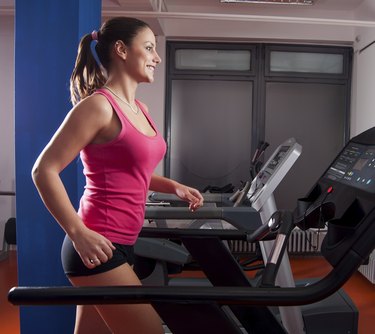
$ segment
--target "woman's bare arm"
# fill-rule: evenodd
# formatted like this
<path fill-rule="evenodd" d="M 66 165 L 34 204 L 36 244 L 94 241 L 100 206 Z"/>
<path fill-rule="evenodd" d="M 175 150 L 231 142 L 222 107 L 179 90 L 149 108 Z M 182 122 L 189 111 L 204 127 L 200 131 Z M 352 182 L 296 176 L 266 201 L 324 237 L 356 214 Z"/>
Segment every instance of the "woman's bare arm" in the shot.
<path fill-rule="evenodd" d="M 84 263 L 89 267 L 93 266 L 89 259 L 98 257 L 102 262 L 106 262 L 112 255 L 113 246 L 108 240 L 95 232 L 89 230 L 85 226 L 78 215 L 70 200 L 60 177 L 61 172 L 72 160 L 76 158 L 82 148 L 91 143 L 98 138 L 105 127 L 110 124 L 112 113 L 109 103 L 103 100 L 104 98 L 100 96 L 93 96 L 86 99 L 73 108 L 69 113 L 50 141 L 35 162 L 32 172 L 33 180 L 45 205 L 60 225 L 72 240 Z"/>
<path fill-rule="evenodd" d="M 176 195 L 183 200 L 189 203 L 189 209 L 194 211 L 203 205 L 203 197 L 199 191 L 195 188 L 189 187 L 171 179 L 155 174 L 153 174 L 151 180 L 150 187 L 149 187 L 151 191 L 155 191 L 159 192 L 175 194 Z"/>

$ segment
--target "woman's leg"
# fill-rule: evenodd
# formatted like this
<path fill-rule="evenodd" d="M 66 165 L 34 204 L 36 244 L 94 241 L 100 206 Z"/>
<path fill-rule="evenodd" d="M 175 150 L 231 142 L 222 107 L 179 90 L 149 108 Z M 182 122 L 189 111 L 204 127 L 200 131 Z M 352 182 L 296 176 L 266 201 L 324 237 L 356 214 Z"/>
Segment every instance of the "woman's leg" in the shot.
<path fill-rule="evenodd" d="M 113 333 L 106 324 L 105 322 L 98 312 L 94 305 L 78 305 L 76 309 L 76 317 L 74 334 L 111 334 Z"/>
<path fill-rule="evenodd" d="M 160 334 L 164 333 L 160 318 L 151 305 L 147 304 L 117 304 L 115 305 L 97 305 L 95 306 L 101 316 L 110 328 L 114 334 Z M 94 275 L 76 277 L 74 276 L 68 277 L 74 286 L 107 286 L 130 285 L 141 285 L 140 281 L 128 263 L 122 265 L 106 272 Z M 87 321 L 87 318 L 81 317 L 76 324 L 77 329 L 82 325 L 82 321 Z"/>

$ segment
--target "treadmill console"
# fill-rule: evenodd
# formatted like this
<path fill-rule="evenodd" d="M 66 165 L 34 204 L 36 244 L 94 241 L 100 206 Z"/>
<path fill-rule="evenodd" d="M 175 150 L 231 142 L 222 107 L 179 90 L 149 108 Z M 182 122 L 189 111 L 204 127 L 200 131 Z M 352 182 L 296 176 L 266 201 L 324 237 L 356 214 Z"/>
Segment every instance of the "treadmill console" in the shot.
<path fill-rule="evenodd" d="M 300 155 L 302 151 L 301 145 L 296 142 L 294 138 L 290 138 L 283 143 L 277 148 L 252 182 L 250 189 L 247 196 L 252 205 L 256 210 L 260 210 L 273 193 Z"/>
<path fill-rule="evenodd" d="M 285 146 L 281 146 L 277 149 L 275 154 L 272 157 L 267 163 L 264 168 L 260 174 L 260 179 L 264 186 L 270 179 L 273 174 L 277 169 L 280 164 L 287 158 L 286 156 L 291 147 L 286 145 Z"/>
<path fill-rule="evenodd" d="M 371 146 L 355 143 L 350 143 L 340 154 L 326 172 L 324 176 L 328 179 L 349 185 L 375 194 L 375 146 Z"/>
<path fill-rule="evenodd" d="M 294 223 L 303 230 L 310 228 L 327 228 L 327 233 L 321 245 L 321 253 L 332 266 L 336 266 L 347 257 L 352 250 L 356 257 L 360 254 L 362 258 L 366 259 L 373 248 L 375 236 L 375 126 L 351 139 L 340 152 L 307 194 L 306 197 L 298 199 L 296 208 L 294 212 Z M 362 242 L 358 241 L 360 235 L 363 235 Z"/>

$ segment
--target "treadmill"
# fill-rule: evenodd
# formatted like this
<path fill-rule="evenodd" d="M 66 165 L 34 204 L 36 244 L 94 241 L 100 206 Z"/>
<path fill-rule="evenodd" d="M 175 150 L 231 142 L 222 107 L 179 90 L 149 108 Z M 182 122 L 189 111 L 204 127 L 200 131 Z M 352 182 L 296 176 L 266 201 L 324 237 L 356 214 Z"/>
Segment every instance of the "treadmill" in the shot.
<path fill-rule="evenodd" d="M 236 333 L 286 333 L 285 328 L 269 311 L 272 306 L 300 306 L 324 303 L 340 289 L 367 259 L 375 246 L 375 127 L 351 139 L 303 199 L 299 201 L 294 213 L 278 211 L 269 219 L 278 221 L 280 226 L 259 285 L 252 287 L 244 277 L 242 270 L 237 270 L 228 253 L 219 251 L 225 247 L 216 247 L 216 241 L 228 237 L 232 238 L 247 239 L 249 234 L 245 231 L 224 231 L 221 236 L 213 236 L 213 231 L 209 230 L 193 231 L 201 235 L 187 236 L 181 232 L 180 237 L 188 240 L 194 247 L 188 248 L 199 256 L 202 268 L 213 283 L 213 287 L 172 287 L 168 286 L 130 287 L 15 287 L 9 293 L 8 300 L 16 305 L 105 304 L 128 303 L 152 303 L 173 333 L 202 333 L 212 332 L 225 334 Z M 321 248 L 322 254 L 332 267 L 331 271 L 325 276 L 294 287 L 281 287 L 276 284 L 276 277 L 287 242 L 290 233 L 295 226 L 305 229 L 321 227 L 327 225 L 327 233 Z M 323 322 L 315 321 L 314 328 L 319 333 L 357 333 L 357 317 L 352 311 L 343 316 L 339 305 L 335 305 L 336 313 L 322 311 Z M 217 256 L 217 261 L 209 261 L 210 266 L 204 266 L 207 259 L 202 251 L 202 246 L 204 250 L 216 248 L 209 256 Z M 156 231 L 159 237 L 172 237 L 176 231 Z M 233 266 L 228 271 L 224 270 L 228 263 Z M 310 333 L 307 322 L 305 322 L 306 333 Z M 145 235 L 151 236 L 150 230 Z M 230 236 L 223 235 L 230 232 Z M 222 261 L 226 262 L 223 268 Z"/>
<path fill-rule="evenodd" d="M 212 218 L 214 213 L 237 213 L 242 210 L 252 212 L 256 211 L 261 219 L 263 225 L 262 240 L 271 230 L 268 225 L 269 220 L 273 213 L 277 211 L 276 205 L 273 193 L 298 159 L 302 151 L 301 145 L 293 138 L 289 138 L 278 146 L 267 161 L 254 177 L 251 183 L 247 182 L 242 190 L 232 194 L 203 194 L 207 203 L 219 203 L 220 207 L 202 208 L 195 213 L 191 213 L 180 207 L 164 207 L 159 208 L 154 206 L 146 209 L 146 219 L 163 221 L 162 226 L 167 226 L 165 219 L 170 218 L 174 219 L 178 218 L 186 220 L 197 218 L 197 214 L 206 219 L 198 220 L 191 224 L 192 228 L 208 225 L 207 221 Z M 160 282 L 171 285 L 211 285 L 204 279 L 168 279 L 167 263 L 173 263 L 182 266 L 191 259 L 189 251 L 184 248 L 166 240 L 144 238 L 142 233 L 135 246 L 135 255 L 141 256 L 145 264 L 153 258 L 156 262 L 150 264 L 155 266 L 153 271 L 147 278 L 143 278 L 144 274 L 143 266 L 138 263 L 135 267 L 142 278 L 143 284 L 148 285 Z M 277 309 L 278 316 L 288 332 L 293 333 L 304 333 L 304 322 L 300 308 L 295 307 Z M 282 255 L 281 264 L 278 270 L 276 282 L 279 286 L 288 287 L 295 286 L 287 252 Z M 225 219 L 232 227 L 244 231 L 253 231 L 261 225 L 251 216 L 244 216 L 244 219 Z M 152 193 L 150 199 L 164 203 L 179 203 L 180 199 L 175 195 Z M 248 239 L 248 241 L 258 241 L 261 250 L 263 261 L 266 262 L 272 249 L 273 241 L 253 240 Z M 253 160 L 259 160 L 255 157 L 262 155 L 266 147 L 263 144 Z M 250 206 L 239 207 L 240 203 L 244 200 L 245 196 Z M 222 204 L 231 203 L 230 207 Z M 220 221 L 219 214 L 215 217 Z"/>
<path fill-rule="evenodd" d="M 302 147 L 296 142 L 294 138 L 290 138 L 278 146 L 253 180 L 247 190 L 246 196 L 252 207 L 258 212 L 262 222 L 262 226 L 259 230 L 261 238 L 255 238 L 260 244 L 264 262 L 267 263 L 274 246 L 274 240 L 263 240 L 271 230 L 269 222 L 271 217 L 277 210 L 273 193 L 279 184 L 290 170 L 302 152 Z M 329 333 L 356 333 L 358 325 L 358 310 L 344 290 L 340 289 L 326 300 L 301 307 L 287 307 L 273 308 L 272 311 L 288 333 L 324 333 L 321 326 L 329 319 L 339 323 L 334 329 L 330 329 Z M 283 287 L 292 287 L 309 284 L 313 279 L 296 283 L 293 277 L 287 252 L 280 255 L 280 260 L 274 284 Z M 160 210 L 154 207 L 146 211 L 146 218 L 175 218 L 194 219 L 194 213 L 187 212 L 182 208 L 172 208 L 164 207 Z M 255 217 L 246 221 L 237 220 L 241 223 L 234 224 L 239 230 L 248 232 L 247 241 L 254 241 L 250 234 L 257 226 L 253 222 Z M 180 279 L 171 281 L 170 285 L 208 285 L 202 280 Z M 240 208 L 228 207 L 214 209 L 206 209 L 212 212 L 235 212 Z M 158 252 L 155 248 L 147 254 L 159 257 L 163 249 Z M 163 259 L 177 254 L 170 249 Z M 206 253 L 207 248 L 200 244 L 197 248 Z M 216 200 L 216 194 L 210 194 L 208 200 Z M 168 195 L 157 195 L 164 200 L 169 200 Z M 227 270 L 231 266 L 222 264 L 222 270 Z M 179 231 L 179 234 L 188 234 L 193 232 L 187 231 Z M 306 203 L 303 198 L 298 203 Z M 209 262 L 211 258 L 207 257 L 205 262 Z M 140 235 L 145 236 L 146 230 Z M 202 217 L 206 214 L 201 211 Z M 147 237 L 146 242 L 150 241 Z M 188 256 L 189 252 L 184 255 Z"/>

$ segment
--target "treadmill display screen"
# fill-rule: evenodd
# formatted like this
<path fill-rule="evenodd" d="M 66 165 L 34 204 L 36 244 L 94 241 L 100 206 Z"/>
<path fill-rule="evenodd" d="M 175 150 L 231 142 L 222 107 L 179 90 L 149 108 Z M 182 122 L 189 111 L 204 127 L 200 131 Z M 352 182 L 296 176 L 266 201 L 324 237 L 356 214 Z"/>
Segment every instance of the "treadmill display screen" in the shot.
<path fill-rule="evenodd" d="M 278 151 L 270 162 L 266 167 L 266 170 L 270 170 L 274 171 L 282 160 L 283 158 L 290 148 L 290 146 L 282 146 Z"/>
<path fill-rule="evenodd" d="M 261 173 L 260 178 L 263 184 L 265 184 L 283 160 L 285 156 L 290 149 L 290 146 L 281 146 L 279 150 L 275 153 L 272 159 L 264 169 L 262 175 Z"/>
<path fill-rule="evenodd" d="M 336 159 L 327 171 L 325 175 L 326 178 L 344 183 L 371 192 L 375 192 L 375 147 L 371 147 L 364 145 L 353 143 L 346 147 L 340 155 Z"/>

